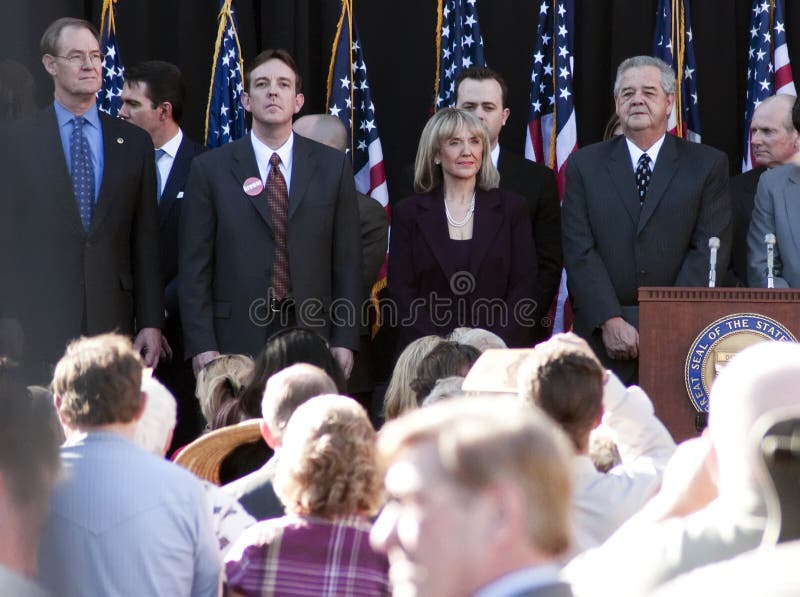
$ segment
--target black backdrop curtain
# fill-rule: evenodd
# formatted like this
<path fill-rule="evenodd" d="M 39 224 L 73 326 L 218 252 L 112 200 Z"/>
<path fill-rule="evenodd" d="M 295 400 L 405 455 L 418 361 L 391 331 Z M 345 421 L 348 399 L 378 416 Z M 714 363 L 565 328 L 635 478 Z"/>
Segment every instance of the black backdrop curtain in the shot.
<path fill-rule="evenodd" d="M 354 14 L 363 43 L 390 187 L 404 165 L 413 161 L 418 137 L 430 110 L 434 79 L 436 0 L 354 0 Z M 216 27 L 218 0 L 117 0 L 117 34 L 124 65 L 155 58 L 175 62 L 185 73 L 189 93 L 184 129 L 198 141 L 202 135 Z M 751 0 L 693 0 L 692 16 L 703 141 L 728 153 L 732 173 L 738 173 L 743 131 L 744 91 Z M 580 146 L 600 140 L 605 122 L 613 108 L 611 90 L 616 65 L 627 56 L 651 52 L 656 0 L 576 0 L 576 19 L 574 91 Z M 234 0 L 245 59 L 268 47 L 285 47 L 295 55 L 303 75 L 306 102 L 303 114 L 324 110 L 328 64 L 341 2 L 337 0 Z M 531 57 L 540 0 L 477 0 L 487 63 L 503 73 L 509 82 L 511 115 L 501 138 L 502 145 L 521 153 L 525 138 Z M 51 85 L 39 62 L 38 41 L 47 24 L 60 16 L 80 16 L 99 24 L 102 0 L 3 0 L 0 56 L 13 58 L 25 64 L 36 77 L 38 103 L 43 106 L 51 97 Z M 800 79 L 800 0 L 785 0 L 786 31 L 796 79 Z"/>

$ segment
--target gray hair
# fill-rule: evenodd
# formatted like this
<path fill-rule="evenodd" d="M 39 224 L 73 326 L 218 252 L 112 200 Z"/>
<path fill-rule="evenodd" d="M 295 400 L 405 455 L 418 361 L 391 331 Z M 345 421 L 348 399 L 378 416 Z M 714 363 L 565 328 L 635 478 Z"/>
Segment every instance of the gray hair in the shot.
<path fill-rule="evenodd" d="M 650 67 L 655 67 L 661 72 L 661 87 L 666 95 L 675 93 L 676 89 L 676 77 L 672 67 L 662 60 L 651 56 L 641 55 L 625 59 L 619 66 L 617 70 L 614 86 L 614 97 L 616 98 L 619 94 L 621 86 L 621 80 L 625 72 L 631 68 Z"/>
<path fill-rule="evenodd" d="M 81 19 L 70 17 L 62 17 L 50 24 L 44 32 L 40 41 L 40 52 L 42 56 L 49 54 L 55 56 L 60 52 L 58 44 L 62 31 L 68 27 L 81 28 L 88 30 L 100 44 L 100 36 L 98 30 L 91 22 Z"/>
<path fill-rule="evenodd" d="M 147 396 L 143 413 L 137 425 L 134 438 L 134 442 L 145 450 L 162 458 L 168 446 L 167 441 L 175 427 L 177 419 L 177 404 L 175 398 L 168 389 L 152 376 L 144 374 L 142 379 L 141 390 Z"/>

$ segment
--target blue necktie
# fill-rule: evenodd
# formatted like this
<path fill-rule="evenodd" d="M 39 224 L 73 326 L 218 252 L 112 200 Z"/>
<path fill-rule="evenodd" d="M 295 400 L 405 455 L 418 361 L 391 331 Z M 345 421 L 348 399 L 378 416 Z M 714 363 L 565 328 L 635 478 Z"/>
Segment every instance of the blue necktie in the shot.
<path fill-rule="evenodd" d="M 155 159 L 157 182 L 157 193 L 158 201 L 160 202 L 163 190 L 162 189 L 162 179 L 160 171 L 158 165 L 159 160 L 165 155 L 166 155 L 166 151 L 162 149 L 155 149 Z"/>
<path fill-rule="evenodd" d="M 645 199 L 652 174 L 650 166 L 650 158 L 645 152 L 639 159 L 635 173 L 638 195 L 642 204 Z"/>
<path fill-rule="evenodd" d="M 76 199 L 84 232 L 89 232 L 94 208 L 95 184 L 91 152 L 88 141 L 83 133 L 83 127 L 87 122 L 84 117 L 76 117 L 72 119 L 73 127 L 70 139 L 71 176 L 74 194 Z"/>

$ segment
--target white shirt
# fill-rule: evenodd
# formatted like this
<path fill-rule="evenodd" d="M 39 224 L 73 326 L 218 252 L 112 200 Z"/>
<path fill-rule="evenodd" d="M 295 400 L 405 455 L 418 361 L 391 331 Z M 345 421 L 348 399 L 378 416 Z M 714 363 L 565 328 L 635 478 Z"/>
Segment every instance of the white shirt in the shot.
<path fill-rule="evenodd" d="M 491 150 L 490 154 L 492 161 L 492 162 L 496 169 L 499 161 L 500 149 L 499 143 Z"/>
<path fill-rule="evenodd" d="M 177 134 L 158 149 L 164 150 L 164 154 L 155 162 L 158 169 L 160 179 L 160 186 L 158 196 L 162 195 L 178 151 L 183 139 L 183 131 L 179 128 Z"/>
<path fill-rule="evenodd" d="M 666 136 L 664 133 L 650 148 L 644 151 L 634 144 L 631 140 L 626 137 L 626 141 L 631 159 L 634 172 L 638 166 L 638 162 L 642 154 L 646 153 L 650 159 L 650 168 L 652 172 L 654 169 L 658 154 Z"/>
<path fill-rule="evenodd" d="M 252 130 L 250 135 L 261 179 L 265 187 L 270 170 L 270 159 L 273 153 L 277 153 L 281 160 L 279 168 L 285 179 L 288 193 L 290 191 L 292 165 L 293 145 L 294 135 L 292 131 L 285 143 L 280 147 L 274 150 L 259 140 Z"/>
<path fill-rule="evenodd" d="M 675 448 L 675 443 L 663 424 L 656 418 L 651 401 L 645 392 L 637 386 L 625 387 L 613 373 L 609 372 L 603 395 L 603 423 L 614 432 L 622 463 L 606 473 L 598 472 L 587 455 L 576 455 L 573 460 L 574 542 L 573 555 L 602 543 L 607 539 L 628 519 L 640 509 L 659 488 L 663 471 Z"/>
<path fill-rule="evenodd" d="M 486 585 L 473 595 L 473 597 L 503 597 L 527 592 L 533 589 L 563 582 L 559 578 L 560 565 L 556 564 L 545 565 L 526 568 L 514 571 L 499 578 Z"/>

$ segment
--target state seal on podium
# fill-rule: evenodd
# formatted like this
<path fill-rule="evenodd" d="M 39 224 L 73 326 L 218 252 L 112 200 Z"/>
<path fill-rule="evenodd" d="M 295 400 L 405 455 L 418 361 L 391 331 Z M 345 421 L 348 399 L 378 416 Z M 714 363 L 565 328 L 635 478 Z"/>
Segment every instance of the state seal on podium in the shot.
<path fill-rule="evenodd" d="M 685 384 L 690 399 L 697 412 L 708 412 L 708 403 L 711 387 L 715 378 L 735 355 L 748 346 L 765 341 L 798 342 L 787 328 L 773 319 L 753 313 L 738 313 L 726 316 L 711 323 L 695 338 L 688 352 L 685 364 Z"/>

